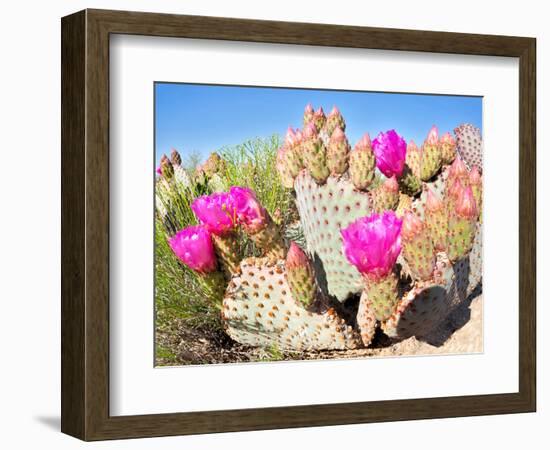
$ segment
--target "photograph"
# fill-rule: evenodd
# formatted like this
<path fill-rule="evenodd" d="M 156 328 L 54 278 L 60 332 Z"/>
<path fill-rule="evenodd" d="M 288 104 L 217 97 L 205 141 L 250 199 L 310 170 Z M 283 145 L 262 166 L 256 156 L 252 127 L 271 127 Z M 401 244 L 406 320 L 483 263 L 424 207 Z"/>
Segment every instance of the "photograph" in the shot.
<path fill-rule="evenodd" d="M 154 283 L 155 367 L 300 360 L 447 355 L 483 353 L 483 234 L 483 96 L 401 93 L 323 89 L 195 84 L 158 81 L 154 83 L 154 182 Z"/>

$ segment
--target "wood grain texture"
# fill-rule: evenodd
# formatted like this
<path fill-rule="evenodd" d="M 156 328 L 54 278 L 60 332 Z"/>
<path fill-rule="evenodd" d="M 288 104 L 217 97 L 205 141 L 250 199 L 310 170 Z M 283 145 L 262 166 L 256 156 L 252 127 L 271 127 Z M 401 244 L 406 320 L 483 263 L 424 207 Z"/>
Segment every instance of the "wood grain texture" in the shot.
<path fill-rule="evenodd" d="M 299 427 L 535 411 L 536 402 L 535 260 L 536 256 L 535 202 L 536 194 L 535 39 L 528 38 L 295 23 L 113 11 L 87 10 L 62 18 L 62 431 L 85 440 L 109 439 Z M 519 392 L 507 394 L 419 399 L 221 411 L 109 417 L 109 63 L 109 35 L 113 33 L 341 47 L 519 57 L 520 65 L 520 204 L 520 284 L 519 289 L 520 313 Z"/>

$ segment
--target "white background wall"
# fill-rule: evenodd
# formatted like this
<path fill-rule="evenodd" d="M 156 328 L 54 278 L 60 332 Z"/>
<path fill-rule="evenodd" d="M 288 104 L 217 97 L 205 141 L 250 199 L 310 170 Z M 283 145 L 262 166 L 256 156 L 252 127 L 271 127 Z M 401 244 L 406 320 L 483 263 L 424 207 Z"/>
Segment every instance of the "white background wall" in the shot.
<path fill-rule="evenodd" d="M 85 444 L 59 433 L 60 322 L 60 16 L 88 7 L 299 21 L 496 34 L 533 36 L 538 38 L 538 202 L 539 206 L 538 223 L 538 285 L 538 413 L 532 414 L 302 429 L 189 437 L 147 439 L 93 444 L 95 448 L 256 448 L 297 448 L 301 447 L 334 448 L 345 446 L 371 448 L 375 446 L 433 449 L 477 448 L 483 446 L 494 448 L 543 448 L 550 440 L 545 432 L 550 422 L 550 394 L 547 384 L 550 359 L 548 328 L 544 329 L 544 319 L 549 319 L 549 309 L 545 301 L 549 293 L 543 282 L 549 260 L 542 257 L 550 248 L 543 230 L 550 226 L 550 212 L 543 210 L 550 183 L 543 170 L 549 168 L 550 158 L 543 150 L 550 147 L 550 133 L 545 125 L 550 121 L 550 33 L 547 20 L 549 16 L 542 1 L 486 2 L 464 0 L 454 3 L 431 1 L 405 1 L 355 2 L 346 0 L 332 1 L 297 1 L 247 2 L 243 0 L 170 1 L 88 0 L 33 2 L 21 1 L 4 2 L 0 18 L 1 48 L 0 82 L 0 143 L 1 155 L 0 196 L 2 207 L 0 226 L 0 328 L 2 365 L 0 371 L 0 442 L 3 448 L 82 448 Z"/>

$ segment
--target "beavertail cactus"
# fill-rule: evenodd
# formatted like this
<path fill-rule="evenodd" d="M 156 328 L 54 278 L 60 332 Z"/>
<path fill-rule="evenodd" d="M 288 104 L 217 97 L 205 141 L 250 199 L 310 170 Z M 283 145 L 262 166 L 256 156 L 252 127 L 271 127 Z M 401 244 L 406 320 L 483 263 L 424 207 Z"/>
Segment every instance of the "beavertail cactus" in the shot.
<path fill-rule="evenodd" d="M 441 167 L 442 159 L 439 147 L 438 130 L 434 125 L 430 131 L 424 143 L 420 152 L 420 176 L 421 180 L 426 181 L 430 180 L 434 176 L 435 176 Z"/>
<path fill-rule="evenodd" d="M 427 280 L 431 278 L 435 266 L 436 254 L 433 241 L 430 234 L 429 230 L 422 221 L 414 213 L 407 211 L 403 218 L 402 232 L 401 234 L 402 238 L 403 256 L 414 279 L 419 280 Z"/>
<path fill-rule="evenodd" d="M 227 333 L 235 340 L 246 345 L 266 347 L 275 347 L 281 350 L 292 351 L 354 349 L 361 345 L 360 337 L 333 308 L 322 308 L 318 311 L 306 309 L 301 302 L 295 299 L 285 276 L 285 268 L 282 261 L 274 264 L 262 260 L 250 259 L 241 263 L 241 275 L 233 278 L 229 284 L 223 303 L 222 316 Z"/>
<path fill-rule="evenodd" d="M 341 231 L 343 239 L 343 250 L 349 262 L 354 265 L 364 277 L 366 296 L 361 297 L 372 305 L 374 315 L 377 320 L 384 320 L 389 317 L 398 298 L 397 284 L 398 280 L 393 272 L 393 268 L 401 250 L 401 233 L 402 221 L 391 210 L 380 214 L 373 214 L 356 221 Z"/>
<path fill-rule="evenodd" d="M 349 155 L 349 174 L 352 182 L 356 189 L 361 190 L 365 190 L 370 186 L 374 179 L 376 166 L 374 152 L 373 154 L 371 141 L 368 133 L 366 133 L 355 146 L 353 150 Z"/>
<path fill-rule="evenodd" d="M 451 136 L 449 132 L 445 132 L 441 137 L 439 142 L 439 146 L 442 164 L 451 164 L 456 156 L 456 143 L 455 139 Z"/>
<path fill-rule="evenodd" d="M 300 302 L 306 307 L 310 305 L 316 300 L 317 290 L 315 275 L 313 266 L 307 255 L 304 252 L 296 243 L 291 242 L 289 250 L 286 259 L 285 265 L 287 282 L 294 299 Z"/>
<path fill-rule="evenodd" d="M 192 210 L 201 223 L 210 231 L 217 254 L 225 271 L 229 275 L 235 274 L 238 270 L 240 259 L 237 238 L 235 231 L 237 224 L 237 217 L 233 199 L 231 195 L 227 193 L 215 193 L 208 196 L 202 196 L 194 200 L 191 206 Z"/>
<path fill-rule="evenodd" d="M 466 164 L 468 168 L 472 168 L 473 166 L 482 167 L 482 142 L 481 133 L 479 129 L 470 124 L 463 124 L 453 130 L 456 137 L 456 148 L 458 153 Z"/>
<path fill-rule="evenodd" d="M 332 133 L 330 139 L 327 152 L 327 165 L 329 170 L 332 175 L 341 175 L 348 170 L 348 155 L 350 150 L 350 146 L 346 137 L 343 131 L 340 127 L 336 127 Z"/>
<path fill-rule="evenodd" d="M 383 182 L 375 189 L 372 191 L 374 211 L 380 213 L 386 210 L 395 210 L 397 207 L 400 199 L 399 192 L 399 187 L 395 175 Z"/>
<path fill-rule="evenodd" d="M 331 136 L 336 128 L 340 128 L 343 131 L 345 131 L 346 125 L 344 119 L 339 110 L 335 105 L 327 117 L 327 119 L 324 128 L 325 131 L 328 136 Z"/>
<path fill-rule="evenodd" d="M 448 132 L 439 137 L 437 127 L 432 127 L 420 149 L 393 130 L 379 133 L 372 143 L 367 133 L 351 148 L 344 131 L 347 124 L 336 106 L 326 118 L 323 109 L 307 105 L 304 111 L 304 130 L 288 129 L 284 143 L 277 153 L 276 165 L 283 187 L 294 190 L 299 223 L 293 220 L 288 226 L 281 217 L 275 222 L 250 189 L 233 185 L 228 191 L 200 197 L 193 202 L 193 210 L 201 225 L 179 231 L 169 242 L 181 262 L 218 290 L 224 281 L 220 267 L 230 279 L 223 299 L 222 318 L 225 329 L 234 340 L 246 345 L 278 348 L 285 351 L 340 350 L 369 346 L 379 328 L 392 339 L 403 339 L 411 336 L 426 337 L 479 285 L 482 276 L 480 211 L 482 207 L 481 135 L 472 125 L 463 125 L 455 129 L 456 140 Z M 156 185 L 168 191 L 173 185 L 174 168 L 182 164 L 178 154 L 162 159 Z M 234 246 L 238 230 L 243 230 L 263 256 L 241 260 Z M 224 164 L 217 157 L 211 157 L 209 166 Z M 191 240 L 201 244 L 190 249 Z"/>
<path fill-rule="evenodd" d="M 304 164 L 314 179 L 321 184 L 325 182 L 330 173 L 327 164 L 327 151 L 324 142 L 320 137 L 313 122 L 310 122 L 306 127 L 303 134 L 302 155 Z"/>

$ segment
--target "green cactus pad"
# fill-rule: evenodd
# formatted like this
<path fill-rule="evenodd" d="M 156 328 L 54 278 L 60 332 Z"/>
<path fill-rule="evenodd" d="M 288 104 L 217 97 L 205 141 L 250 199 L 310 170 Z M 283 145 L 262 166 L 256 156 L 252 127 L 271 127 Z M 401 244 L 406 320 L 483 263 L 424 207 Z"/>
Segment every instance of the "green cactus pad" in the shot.
<path fill-rule="evenodd" d="M 411 168 L 407 164 L 404 167 L 403 173 L 399 179 L 399 186 L 401 191 L 406 194 L 411 196 L 416 194 L 421 191 L 422 185 L 421 180 L 415 176 Z"/>
<path fill-rule="evenodd" d="M 263 259 L 250 258 L 241 263 L 241 275 L 233 278 L 229 285 L 223 302 L 222 317 L 226 331 L 233 339 L 242 344 L 253 346 L 268 347 L 275 346 L 281 350 L 288 351 L 333 350 L 353 349 L 361 346 L 360 336 L 331 309 L 322 308 L 318 311 L 307 310 L 291 296 L 290 289 L 286 281 L 283 260 L 271 265 Z"/>
<path fill-rule="evenodd" d="M 472 250 L 468 256 L 452 265 L 444 253 L 439 253 L 435 272 L 437 276 L 436 281 L 426 282 L 417 282 L 413 287 L 398 303 L 391 317 L 382 324 L 382 329 L 389 337 L 403 339 L 413 336 L 421 337 L 429 335 L 456 307 L 463 303 L 472 292 L 477 288 L 482 278 L 482 232 L 481 225 L 478 225 L 476 236 Z"/>
<path fill-rule="evenodd" d="M 311 139 L 303 144 L 303 159 L 304 165 L 309 171 L 318 184 L 323 184 L 329 175 L 329 170 L 327 164 L 327 152 L 326 147 L 321 138 Z"/>
<path fill-rule="evenodd" d="M 424 220 L 424 210 L 427 198 L 427 193 L 428 189 L 430 190 L 440 198 L 444 198 L 445 196 L 446 180 L 448 176 L 448 167 L 445 167 L 432 181 L 423 183 L 423 189 L 421 194 L 419 198 L 415 199 L 412 204 L 412 210 L 420 219 Z"/>
<path fill-rule="evenodd" d="M 368 301 L 368 296 L 364 290 L 361 296 L 356 318 L 357 326 L 359 330 L 363 344 L 365 347 L 369 345 L 374 337 L 376 329 L 376 318 L 372 304 Z"/>
<path fill-rule="evenodd" d="M 391 315 L 398 300 L 398 278 L 392 273 L 387 276 L 377 281 L 367 280 L 365 290 L 363 293 L 368 297 L 368 301 L 371 306 L 375 318 L 380 321 L 388 319 Z"/>
<path fill-rule="evenodd" d="M 212 233 L 212 238 L 218 259 L 225 273 L 230 276 L 234 274 L 238 271 L 241 258 L 240 255 L 238 241 L 237 237 L 235 233 L 229 233 L 223 236 L 218 236 Z"/>
<path fill-rule="evenodd" d="M 421 153 L 420 168 L 420 177 L 423 181 L 427 181 L 431 179 L 438 172 L 441 167 L 441 155 L 437 146 L 435 145 L 427 145 L 427 144 L 423 146 Z"/>
<path fill-rule="evenodd" d="M 337 178 L 333 177 L 328 178 L 326 184 L 319 186 L 307 171 L 302 171 L 295 180 L 295 186 L 297 206 L 307 244 L 306 249 L 314 262 L 319 284 L 323 291 L 335 297 L 340 301 L 344 301 L 350 294 L 356 294 L 361 292 L 363 288 L 363 280 L 356 268 L 348 262 L 342 251 L 342 241 L 340 230 L 358 218 L 369 215 L 372 210 L 372 200 L 369 194 L 355 190 L 353 184 L 344 177 Z"/>
<path fill-rule="evenodd" d="M 403 257 L 407 263 L 412 278 L 416 280 L 426 280 L 431 277 L 435 263 L 435 253 L 429 230 L 425 227 L 419 234 L 408 239 L 402 236 L 402 253 Z"/>
<path fill-rule="evenodd" d="M 360 190 L 365 190 L 370 186 L 374 179 L 375 173 L 375 156 L 370 148 L 366 149 L 362 148 L 363 149 L 355 149 L 349 153 L 349 175 L 355 187 Z"/>
<path fill-rule="evenodd" d="M 471 124 L 463 124 L 454 129 L 457 145 L 457 152 L 459 153 L 462 160 L 470 170 L 475 164 L 481 171 L 482 163 L 483 144 L 480 130 Z"/>

